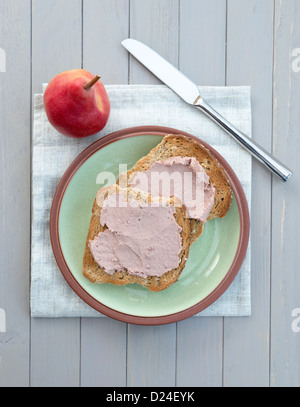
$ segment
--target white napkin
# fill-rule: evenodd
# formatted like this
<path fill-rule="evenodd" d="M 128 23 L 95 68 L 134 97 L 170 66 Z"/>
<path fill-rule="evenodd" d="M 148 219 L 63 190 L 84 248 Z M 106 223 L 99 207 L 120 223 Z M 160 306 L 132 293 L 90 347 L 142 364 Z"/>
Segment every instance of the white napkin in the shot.
<path fill-rule="evenodd" d="M 103 316 L 83 302 L 65 281 L 58 268 L 51 247 L 49 232 L 49 217 L 53 197 L 60 179 L 69 165 L 77 155 L 98 138 L 120 129 L 142 125 L 158 125 L 175 128 L 192 134 L 207 142 L 225 158 L 236 173 L 242 185 L 251 211 L 251 185 L 252 157 L 221 129 L 203 114 L 185 103 L 167 87 L 162 85 L 107 85 L 106 87 L 112 106 L 110 118 L 105 128 L 100 134 L 83 139 L 72 139 L 61 135 L 48 123 L 43 104 L 43 94 L 36 94 L 34 100 L 33 154 L 32 163 L 32 201 L 31 284 L 31 316 L 36 317 L 94 317 Z M 249 87 L 200 87 L 203 96 L 211 105 L 240 130 L 251 137 L 251 100 Z M 241 269 L 231 286 L 215 303 L 198 315 L 205 316 L 251 316 L 251 292 L 250 288 L 251 260 L 251 248 L 249 243 L 247 254 Z"/>

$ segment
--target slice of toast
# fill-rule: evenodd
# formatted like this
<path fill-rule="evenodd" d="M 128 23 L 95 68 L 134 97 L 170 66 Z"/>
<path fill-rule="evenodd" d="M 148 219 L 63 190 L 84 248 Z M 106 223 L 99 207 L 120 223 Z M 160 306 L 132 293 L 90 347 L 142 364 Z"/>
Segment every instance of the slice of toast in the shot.
<path fill-rule="evenodd" d="M 117 285 L 123 285 L 137 283 L 147 288 L 152 291 L 160 291 L 165 289 L 177 281 L 181 273 L 185 266 L 188 257 L 190 245 L 190 223 L 186 215 L 186 209 L 177 198 L 167 198 L 159 197 L 153 198 L 148 194 L 139 190 L 131 188 L 120 188 L 117 184 L 112 186 L 101 188 L 98 192 L 92 208 L 92 214 L 86 244 L 83 262 L 83 275 L 93 283 L 109 283 Z M 130 274 L 128 271 L 115 271 L 112 275 L 108 273 L 95 262 L 89 247 L 89 241 L 94 239 L 100 233 L 107 229 L 106 225 L 102 226 L 100 222 L 100 217 L 103 203 L 108 196 L 120 192 L 126 196 L 126 201 L 129 202 L 133 199 L 143 203 L 158 202 L 162 202 L 167 205 L 175 205 L 175 210 L 174 217 L 177 223 L 181 228 L 182 249 L 179 255 L 180 262 L 178 267 L 165 273 L 161 276 L 152 276 L 144 278 Z"/>
<path fill-rule="evenodd" d="M 209 177 L 211 183 L 215 188 L 215 202 L 208 218 L 210 220 L 216 217 L 222 218 L 226 215 L 231 205 L 232 193 L 231 187 L 225 171 L 217 159 L 211 153 L 207 148 L 193 139 L 182 135 L 173 135 L 171 134 L 164 137 L 161 143 L 151 150 L 148 155 L 139 160 L 126 174 L 122 174 L 118 182 L 121 185 L 130 185 L 134 178 L 136 173 L 147 170 L 156 162 L 166 160 L 167 158 L 179 156 L 182 157 L 195 157 L 204 169 Z M 197 240 L 203 230 L 204 222 L 196 219 L 190 219 L 191 233 L 191 243 Z"/>

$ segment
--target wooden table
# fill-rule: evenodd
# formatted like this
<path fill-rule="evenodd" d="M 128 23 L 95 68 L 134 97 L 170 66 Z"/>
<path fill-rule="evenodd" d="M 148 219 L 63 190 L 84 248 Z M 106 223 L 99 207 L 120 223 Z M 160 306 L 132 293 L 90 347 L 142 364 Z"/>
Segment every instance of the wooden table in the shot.
<path fill-rule="evenodd" d="M 7 72 L 0 72 L 0 127 L 0 212 L 1 216 L 0 255 L 0 307 L 6 316 L 6 332 L 0 334 L 0 386 L 282 386 L 300 386 L 300 292 L 300 239 L 299 235 L 300 177 L 300 109 L 300 0 L 29 0 L 0 0 L 0 67 Z M 101 75 L 104 84 L 144 83 L 160 83 L 127 53 L 119 43 L 129 36 L 143 41 L 154 48 L 200 85 L 252 85 L 253 138 L 296 171 L 291 180 L 285 183 L 275 178 L 257 162 L 253 161 L 252 243 L 252 316 L 245 318 L 193 318 L 174 324 L 157 327 L 145 327 L 129 325 L 107 318 L 85 319 L 31 319 L 29 298 L 30 280 L 31 156 L 32 107 L 33 94 L 41 92 L 41 85 L 61 71 L 81 67 Z"/>

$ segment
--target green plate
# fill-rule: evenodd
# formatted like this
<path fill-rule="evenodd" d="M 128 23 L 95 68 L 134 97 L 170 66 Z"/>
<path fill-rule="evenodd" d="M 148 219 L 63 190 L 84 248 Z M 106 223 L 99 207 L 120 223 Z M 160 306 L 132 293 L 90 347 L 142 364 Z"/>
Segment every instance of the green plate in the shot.
<path fill-rule="evenodd" d="M 153 127 L 149 129 L 129 129 L 106 137 L 95 143 L 77 158 L 65 175 L 61 182 L 54 199 L 51 214 L 51 239 L 55 256 L 61 270 L 74 291 L 89 304 L 100 312 L 125 322 L 153 325 L 177 321 L 200 311 L 216 300 L 229 286 L 239 269 L 245 254 L 249 235 L 249 214 L 242 188 L 227 163 L 225 167 L 231 181 L 239 184 L 234 190 L 232 202 L 229 212 L 223 219 L 216 218 L 205 224 L 203 233 L 197 241 L 191 246 L 188 261 L 178 281 L 167 289 L 160 292 L 153 292 L 137 284 L 118 286 L 107 284 L 93 284 L 82 275 L 82 264 L 92 207 L 97 191 L 103 184 L 97 183 L 99 173 L 110 172 L 118 179 L 119 171 L 119 164 L 127 164 L 129 169 L 161 141 L 164 134 L 171 133 L 162 128 Z M 108 184 L 113 183 L 113 179 L 109 179 Z M 172 133 L 178 132 L 172 129 Z"/>

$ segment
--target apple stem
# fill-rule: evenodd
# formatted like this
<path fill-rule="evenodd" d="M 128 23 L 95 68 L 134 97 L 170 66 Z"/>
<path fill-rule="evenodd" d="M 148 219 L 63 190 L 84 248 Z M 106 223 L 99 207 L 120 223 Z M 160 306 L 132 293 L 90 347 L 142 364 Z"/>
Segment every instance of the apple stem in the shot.
<path fill-rule="evenodd" d="M 84 85 L 84 89 L 88 90 L 89 89 L 102 77 L 98 76 L 95 76 L 92 80 Z"/>

